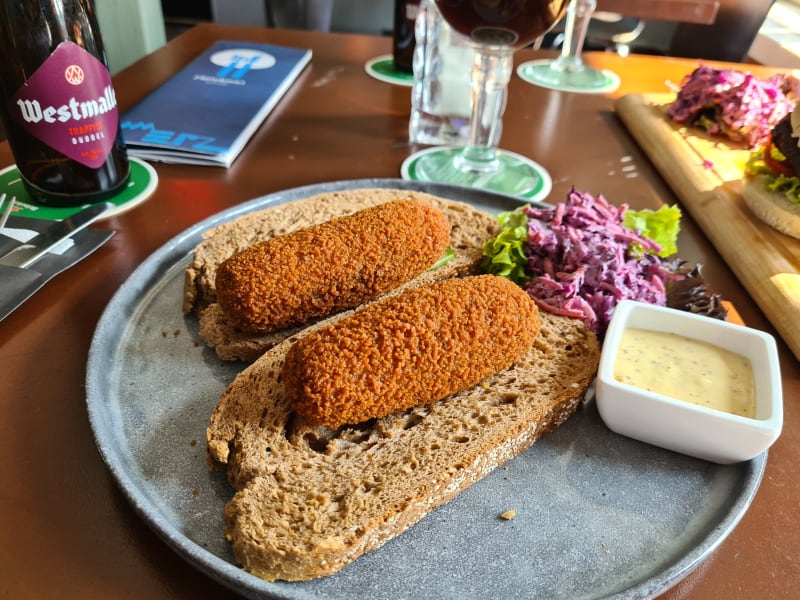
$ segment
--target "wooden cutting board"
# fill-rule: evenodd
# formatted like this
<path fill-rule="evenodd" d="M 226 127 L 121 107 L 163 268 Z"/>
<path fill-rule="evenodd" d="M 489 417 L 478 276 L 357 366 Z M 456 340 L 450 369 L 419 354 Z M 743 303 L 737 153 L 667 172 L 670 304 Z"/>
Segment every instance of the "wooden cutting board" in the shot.
<path fill-rule="evenodd" d="M 742 146 L 707 136 L 701 131 L 674 123 L 666 117 L 666 108 L 675 96 L 628 94 L 618 99 L 615 104 L 617 114 L 680 200 L 682 206 L 698 224 L 768 318 L 795 355 L 800 361 L 800 245 L 800 241 L 775 230 L 753 216 L 741 196 L 743 171 L 750 152 Z"/>

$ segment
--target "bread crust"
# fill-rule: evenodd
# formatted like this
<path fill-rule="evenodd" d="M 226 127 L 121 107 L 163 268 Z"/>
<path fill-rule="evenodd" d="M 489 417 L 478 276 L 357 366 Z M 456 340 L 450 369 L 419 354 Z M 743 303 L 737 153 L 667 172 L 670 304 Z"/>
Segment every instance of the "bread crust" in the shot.
<path fill-rule="evenodd" d="M 756 217 L 773 228 L 796 239 L 800 239 L 800 205 L 792 203 L 784 194 L 767 189 L 768 177 L 763 175 L 759 175 L 744 182 L 742 196 L 747 206 Z"/>
<path fill-rule="evenodd" d="M 595 335 L 578 320 L 541 313 L 541 330 L 530 351 L 513 365 L 474 387 L 423 407 L 392 414 L 360 426 L 334 430 L 310 426 L 295 414 L 279 375 L 291 338 L 272 348 L 236 378 L 219 401 L 207 432 L 207 448 L 212 464 L 228 469 L 228 479 L 237 491 L 225 509 L 225 528 L 237 561 L 248 571 L 266 580 L 302 580 L 332 574 L 403 531 L 564 422 L 576 410 L 596 372 L 600 349 Z"/>

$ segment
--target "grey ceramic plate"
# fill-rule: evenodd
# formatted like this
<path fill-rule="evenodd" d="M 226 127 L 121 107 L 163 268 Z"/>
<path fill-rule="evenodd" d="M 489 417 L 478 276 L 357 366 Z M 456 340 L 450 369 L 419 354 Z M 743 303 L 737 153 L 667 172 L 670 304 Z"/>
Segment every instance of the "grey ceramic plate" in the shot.
<path fill-rule="evenodd" d="M 204 452 L 205 427 L 221 393 L 243 365 L 222 363 L 198 341 L 196 320 L 181 313 L 183 270 L 203 231 L 250 211 L 328 191 L 357 187 L 411 188 L 465 201 L 492 212 L 515 207 L 515 200 L 471 190 L 395 180 L 359 180 L 309 186 L 258 198 L 201 222 L 162 247 L 133 273 L 109 304 L 98 325 L 90 351 L 87 378 L 88 413 L 99 450 L 117 482 L 139 515 L 177 552 L 202 571 L 245 596 L 294 599 L 509 598 L 649 598 L 674 585 L 707 557 L 738 523 L 756 493 L 766 464 L 766 454 L 748 463 L 721 466 L 685 457 L 616 435 L 604 426 L 590 400 L 564 426 L 393 540 L 333 576 L 305 583 L 267 583 L 238 569 L 223 534 L 222 509 L 233 493 L 221 473 L 207 471 Z M 514 520 L 504 521 L 498 515 L 512 508 L 517 511 Z"/>

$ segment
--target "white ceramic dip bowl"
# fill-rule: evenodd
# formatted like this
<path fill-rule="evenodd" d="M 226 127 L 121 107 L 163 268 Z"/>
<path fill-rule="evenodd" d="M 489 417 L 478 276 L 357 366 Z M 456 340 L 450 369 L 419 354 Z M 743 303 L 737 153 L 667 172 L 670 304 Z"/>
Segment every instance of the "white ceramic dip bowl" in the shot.
<path fill-rule="evenodd" d="M 782 391 L 777 347 L 773 337 L 762 331 L 683 311 L 627 300 L 617 304 L 604 340 L 596 384 L 596 401 L 601 418 L 611 430 L 638 440 L 688 455 L 723 464 L 752 459 L 770 447 L 780 434 L 783 421 Z M 703 375 L 705 388 L 698 389 L 699 404 L 674 397 L 690 393 L 691 380 L 702 370 L 676 365 L 685 361 L 696 342 L 707 343 L 749 359 L 754 387 L 754 411 L 751 418 L 706 405 L 705 395 L 712 396 L 709 387 L 728 389 L 710 382 L 718 376 L 746 381 L 750 376 L 747 368 L 723 369 Z M 622 383 L 614 373 L 624 338 L 622 333 L 632 329 L 673 335 L 662 339 L 666 343 L 680 342 L 674 336 L 685 338 L 686 352 L 681 348 L 676 357 L 669 357 L 669 352 L 655 349 L 653 345 L 635 353 L 634 359 L 643 365 L 642 372 L 654 367 L 644 365 L 652 360 L 660 361 L 654 372 L 665 374 L 655 379 L 668 379 L 667 371 L 673 370 L 677 376 L 679 392 L 669 395 L 637 387 L 638 383 Z M 716 356 L 714 360 L 702 361 L 705 365 L 715 364 Z M 654 387 L 662 385 L 660 380 Z"/>

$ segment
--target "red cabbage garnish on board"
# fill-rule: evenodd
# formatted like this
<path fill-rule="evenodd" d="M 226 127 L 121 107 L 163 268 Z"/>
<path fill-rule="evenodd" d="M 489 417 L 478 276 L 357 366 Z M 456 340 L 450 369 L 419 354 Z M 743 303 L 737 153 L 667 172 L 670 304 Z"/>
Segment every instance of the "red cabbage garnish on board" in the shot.
<path fill-rule="evenodd" d="M 543 311 L 581 319 L 596 333 L 603 335 L 616 305 L 621 299 L 632 299 L 659 305 L 666 305 L 668 282 L 684 277 L 673 272 L 660 256 L 661 246 L 652 239 L 625 225 L 627 205 L 615 207 L 603 197 L 577 191 L 573 188 L 564 203 L 544 208 L 527 206 L 501 216 L 500 222 L 504 229 L 499 236 L 485 245 L 483 267 L 486 272 L 507 276 L 520 270 L 509 266 L 509 257 L 524 257 L 526 276 L 517 280 Z M 680 214 L 678 207 L 663 207 L 658 211 L 633 211 L 635 218 L 627 221 L 642 222 L 649 220 L 660 231 L 657 236 L 667 241 L 672 249 L 678 233 Z M 527 236 L 524 240 L 520 234 L 520 222 L 527 216 Z M 644 212 L 651 212 L 648 220 Z"/>
<path fill-rule="evenodd" d="M 778 75 L 765 79 L 761 79 L 748 72 L 731 69 L 718 69 L 702 64 L 682 81 L 676 100 L 668 108 L 667 115 L 676 122 L 702 128 L 711 136 L 723 136 L 752 148 L 761 145 L 768 140 L 771 130 L 781 118 L 792 110 L 793 101 L 790 97 L 793 85 L 791 77 Z"/>

